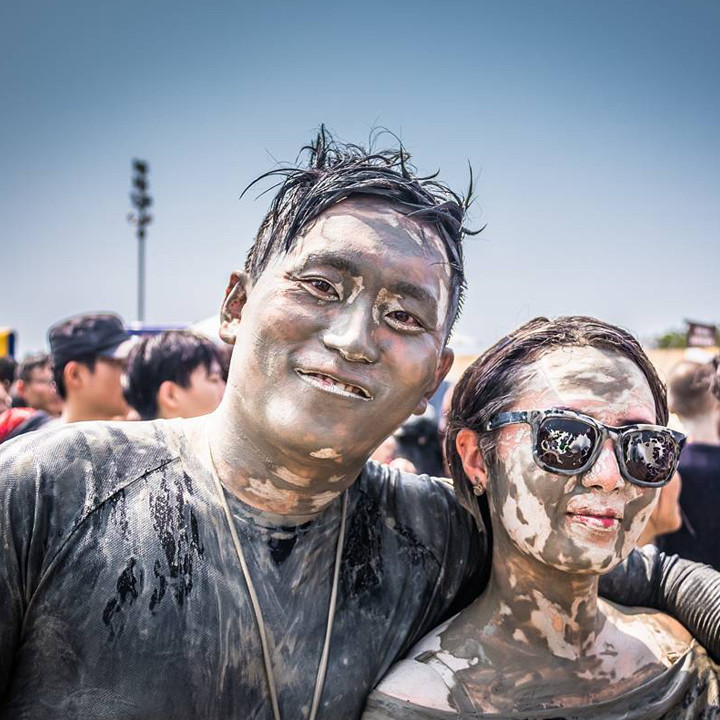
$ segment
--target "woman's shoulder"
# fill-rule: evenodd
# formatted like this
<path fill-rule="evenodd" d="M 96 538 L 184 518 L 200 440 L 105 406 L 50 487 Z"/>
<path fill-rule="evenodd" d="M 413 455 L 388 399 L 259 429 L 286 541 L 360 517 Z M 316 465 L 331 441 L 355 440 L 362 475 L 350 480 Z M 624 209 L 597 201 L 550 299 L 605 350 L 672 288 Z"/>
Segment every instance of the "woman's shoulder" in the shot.
<path fill-rule="evenodd" d="M 607 631 L 613 634 L 618 633 L 625 637 L 645 645 L 658 661 L 667 667 L 671 665 L 689 649 L 693 640 L 692 636 L 682 624 L 669 615 L 653 609 L 618 605 L 602 598 L 599 605 L 606 619 Z"/>
<path fill-rule="evenodd" d="M 453 714 L 457 712 L 452 697 L 451 689 L 438 671 L 436 666 L 414 657 L 397 662 L 373 692 L 376 699 L 383 698 L 387 701 L 395 702 Z"/>
<path fill-rule="evenodd" d="M 371 697 L 391 704 L 400 703 L 410 706 L 415 706 L 444 713 L 457 714 L 457 704 L 453 697 L 456 684 L 452 669 L 443 662 L 440 641 L 441 635 L 454 618 L 452 618 L 436 628 L 418 642 L 408 653 L 407 657 L 394 665 L 376 688 Z M 438 717 L 446 717 L 443 713 Z"/>

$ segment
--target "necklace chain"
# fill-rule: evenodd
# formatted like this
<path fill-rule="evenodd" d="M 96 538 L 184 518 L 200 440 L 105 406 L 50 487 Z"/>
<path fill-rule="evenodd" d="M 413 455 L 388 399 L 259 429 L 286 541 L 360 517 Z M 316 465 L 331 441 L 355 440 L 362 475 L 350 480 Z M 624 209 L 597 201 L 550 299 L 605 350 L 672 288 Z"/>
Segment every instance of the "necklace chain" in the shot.
<path fill-rule="evenodd" d="M 223 509 L 250 598 L 260 638 L 267 681 L 270 694 L 274 720 L 281 720 L 277 691 L 264 620 L 255 588 L 250 575 L 241 543 L 214 460 L 208 437 L 208 450 L 214 483 Z M 326 674 L 331 639 L 334 621 L 345 532 L 348 499 L 346 490 L 343 494 L 340 526 L 336 549 L 335 561 L 325 637 L 317 673 L 312 704 L 308 720 L 315 720 L 318 710 Z"/>

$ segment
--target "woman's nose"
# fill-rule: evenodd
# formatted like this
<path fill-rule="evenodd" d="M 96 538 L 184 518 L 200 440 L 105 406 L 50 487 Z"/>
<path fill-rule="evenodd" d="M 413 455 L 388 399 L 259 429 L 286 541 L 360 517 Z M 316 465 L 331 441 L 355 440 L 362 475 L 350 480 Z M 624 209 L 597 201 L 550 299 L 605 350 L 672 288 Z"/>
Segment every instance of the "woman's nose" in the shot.
<path fill-rule="evenodd" d="M 622 477 L 615 452 L 614 443 L 612 439 L 608 438 L 604 443 L 598 456 L 595 462 L 590 469 L 583 474 L 582 480 L 582 484 L 587 487 L 597 487 L 607 492 L 623 488 L 626 482 Z"/>

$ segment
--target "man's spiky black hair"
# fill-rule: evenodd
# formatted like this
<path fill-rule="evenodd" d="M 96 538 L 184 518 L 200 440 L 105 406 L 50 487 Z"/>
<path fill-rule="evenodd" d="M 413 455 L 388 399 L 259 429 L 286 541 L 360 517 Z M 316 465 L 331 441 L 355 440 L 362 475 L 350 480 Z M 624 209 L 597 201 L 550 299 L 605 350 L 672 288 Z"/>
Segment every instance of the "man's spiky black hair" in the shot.
<path fill-rule="evenodd" d="M 421 178 L 410 163 L 410 156 L 397 137 L 386 131 L 373 131 L 367 147 L 336 141 L 322 125 L 314 141 L 302 148 L 296 164 L 271 170 L 253 181 L 243 192 L 266 178 L 281 177 L 281 181 L 269 189 L 278 188 L 246 259 L 245 268 L 251 278 L 257 279 L 275 255 L 289 251 L 305 228 L 321 214 L 342 200 L 359 196 L 371 197 L 387 203 L 432 226 L 441 238 L 446 250 L 451 270 L 451 302 L 448 329 L 452 326 L 462 304 L 465 288 L 462 243 L 464 235 L 478 233 L 464 227 L 465 215 L 472 201 L 473 187 L 472 168 L 467 195 L 461 196 L 436 179 L 437 174 Z M 380 135 L 391 135 L 397 142 L 397 147 L 388 149 L 374 149 Z"/>

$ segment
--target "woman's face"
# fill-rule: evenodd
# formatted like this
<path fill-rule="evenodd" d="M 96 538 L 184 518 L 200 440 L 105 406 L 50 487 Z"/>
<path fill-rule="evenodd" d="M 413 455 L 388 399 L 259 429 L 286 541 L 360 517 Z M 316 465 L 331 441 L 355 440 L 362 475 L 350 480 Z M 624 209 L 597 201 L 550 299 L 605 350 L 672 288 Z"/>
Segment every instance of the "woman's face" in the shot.
<path fill-rule="evenodd" d="M 517 423 L 498 430 L 497 461 L 489 471 L 488 490 L 494 534 L 498 541 L 508 540 L 522 552 L 561 570 L 592 574 L 607 571 L 622 561 L 632 550 L 653 509 L 659 491 L 653 488 L 639 487 L 623 479 L 619 470 L 612 439 L 606 440 L 594 465 L 584 473 L 570 477 L 550 473 L 540 468 L 533 460 L 531 426 Z M 612 352 L 588 347 L 563 347 L 548 352 L 525 369 L 518 400 L 509 410 L 524 411 L 560 408 L 573 410 L 592 417 L 605 424 L 615 426 L 656 422 L 654 399 L 647 381 L 639 368 L 629 358 Z"/>

